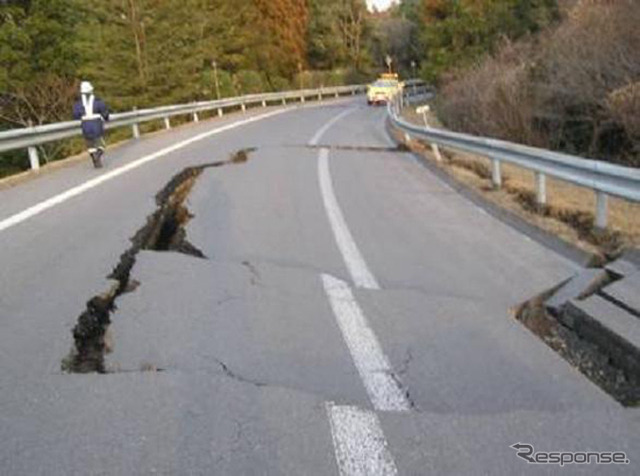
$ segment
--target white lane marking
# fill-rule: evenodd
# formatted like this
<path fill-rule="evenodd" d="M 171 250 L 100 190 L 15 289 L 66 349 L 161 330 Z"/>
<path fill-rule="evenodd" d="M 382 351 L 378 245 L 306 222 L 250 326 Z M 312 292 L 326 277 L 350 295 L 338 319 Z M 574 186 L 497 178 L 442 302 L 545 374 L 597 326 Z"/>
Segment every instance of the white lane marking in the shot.
<path fill-rule="evenodd" d="M 383 351 L 374 332 L 370 327 L 363 313 L 347 283 L 329 275 L 323 273 L 322 278 L 324 288 L 339 326 L 370 399 L 375 409 L 381 411 L 409 411 L 411 407 L 406 395 L 393 371 L 391 365 Z"/>
<path fill-rule="evenodd" d="M 309 141 L 309 145 L 313 146 L 317 145 L 319 141 L 322 137 L 333 125 L 346 116 L 356 111 L 358 108 L 351 108 L 341 113 L 333 118 L 318 130 L 311 140 Z"/>
<path fill-rule="evenodd" d="M 369 269 L 360 251 L 355 242 L 346 222 L 335 195 L 328 163 L 329 150 L 323 148 L 320 150 L 318 158 L 318 172 L 322 198 L 324 205 L 336 242 L 351 276 L 356 286 L 362 288 L 375 290 L 380 289 L 379 284 Z"/>
<path fill-rule="evenodd" d="M 327 409 L 330 422 L 335 454 L 341 476 L 390 476 L 398 473 L 377 416 L 374 412 L 365 411 L 356 407 L 348 406 L 339 406 L 328 402 Z"/>
<path fill-rule="evenodd" d="M 290 109 L 284 109 L 271 112 L 233 123 L 210 131 L 205 132 L 141 158 L 136 161 L 111 171 L 43 201 L 5 219 L 0 222 L 0 232 L 27 220 L 49 209 L 121 175 L 159 158 L 193 143 L 214 135 L 257 121 L 288 111 Z"/>

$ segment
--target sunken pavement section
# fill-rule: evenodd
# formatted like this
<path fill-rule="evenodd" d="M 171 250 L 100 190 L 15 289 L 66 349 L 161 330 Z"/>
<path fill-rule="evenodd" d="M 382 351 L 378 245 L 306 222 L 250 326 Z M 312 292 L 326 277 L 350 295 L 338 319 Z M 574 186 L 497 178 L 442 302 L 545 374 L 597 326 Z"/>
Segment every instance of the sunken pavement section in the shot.
<path fill-rule="evenodd" d="M 147 218 L 145 223 L 131 239 L 132 246 L 124 252 L 108 278 L 114 282 L 113 286 L 104 293 L 90 298 L 73 329 L 74 346 L 68 356 L 63 359 L 61 365 L 63 371 L 75 373 L 106 373 L 105 354 L 113 350 L 110 335 L 111 316 L 116 309 L 116 301 L 122 294 L 134 291 L 139 283 L 131 278 L 131 273 L 140 250 L 160 251 L 173 251 L 199 258 L 205 258 L 204 254 L 186 240 L 185 224 L 193 217 L 185 206 L 185 202 L 197 179 L 205 169 L 246 162 L 253 148 L 246 148 L 235 153 L 227 160 L 187 168 L 175 175 L 155 197 L 157 208 L 155 212 Z"/>
<path fill-rule="evenodd" d="M 517 318 L 592 381 L 625 406 L 640 406 L 640 252 L 630 251 L 602 268 L 586 268 L 577 273 L 573 277 L 527 302 L 517 311 Z"/>

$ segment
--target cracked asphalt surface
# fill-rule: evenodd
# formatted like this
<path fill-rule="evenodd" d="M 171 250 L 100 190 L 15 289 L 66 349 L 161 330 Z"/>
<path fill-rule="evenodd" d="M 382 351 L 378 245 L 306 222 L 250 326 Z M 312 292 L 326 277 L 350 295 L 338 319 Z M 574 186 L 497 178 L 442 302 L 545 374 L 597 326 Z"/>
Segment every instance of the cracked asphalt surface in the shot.
<path fill-rule="evenodd" d="M 407 153 L 394 150 L 384 130 L 384 109 L 365 107 L 360 99 L 292 110 L 188 145 L 0 233 L 0 473 L 9 475 L 282 474 L 339 474 L 326 403 L 374 410 L 320 280 L 325 273 L 353 285 L 353 293 L 412 404 L 409 412 L 376 412 L 399 474 L 556 474 L 558 467 L 525 464 L 509 446 L 520 441 L 547 451 L 626 450 L 630 465 L 565 467 L 561 473 L 637 474 L 640 457 L 640 412 L 622 408 L 511 317 L 512 307 L 573 274 L 577 266 L 486 214 L 441 183 Z M 207 259 L 171 252 L 140 251 L 130 277 L 140 285 L 117 299 L 111 327 L 113 352 L 105 356 L 108 374 L 62 374 L 59 365 L 73 344 L 71 331 L 87 299 L 110 288 L 107 277 L 137 230 L 156 209 L 154 196 L 184 168 L 227 159 L 233 152 L 255 146 L 245 163 L 203 170 L 185 203 L 193 216 L 186 226 L 186 237 Z M 327 146 L 335 195 L 357 245 L 381 289 L 355 288 L 326 216 L 318 183 L 318 148 L 306 144 L 329 120 L 349 109 L 354 109 L 325 133 L 318 147 Z M 87 161 L 0 192 L 0 220 L 100 174 Z M 241 118 L 238 114 L 146 137 L 109 151 L 106 171 L 189 137 Z"/>

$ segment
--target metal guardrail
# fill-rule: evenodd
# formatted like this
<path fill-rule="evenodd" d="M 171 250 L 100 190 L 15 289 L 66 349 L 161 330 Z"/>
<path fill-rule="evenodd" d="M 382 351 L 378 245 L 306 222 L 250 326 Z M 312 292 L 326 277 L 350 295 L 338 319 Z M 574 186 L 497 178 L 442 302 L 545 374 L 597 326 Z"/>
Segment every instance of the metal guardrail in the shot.
<path fill-rule="evenodd" d="M 424 113 L 425 126 L 421 126 L 408 122 L 401 117 L 402 106 L 412 94 L 412 88 L 405 87 L 404 95 L 398 95 L 395 101 L 388 103 L 388 113 L 391 123 L 410 138 L 417 138 L 432 144 L 437 159 L 442 160 L 437 147 L 441 146 L 486 157 L 491 160 L 492 180 L 494 187 L 499 188 L 502 184 L 500 166 L 501 162 L 507 162 L 535 172 L 536 188 L 536 200 L 539 205 L 545 205 L 547 201 L 546 190 L 546 175 L 595 191 L 596 197 L 596 227 L 602 229 L 607 227 L 607 199 L 609 195 L 640 203 L 640 169 L 626 167 L 604 162 L 490 138 L 476 136 L 430 127 Z"/>
<path fill-rule="evenodd" d="M 171 129 L 170 117 L 184 115 L 191 115 L 194 122 L 200 120 L 198 114 L 207 111 L 217 110 L 217 115 L 222 116 L 225 108 L 241 108 L 243 112 L 250 106 L 259 105 L 265 107 L 270 104 L 279 103 L 286 106 L 287 101 L 297 101 L 303 103 L 307 100 L 321 100 L 325 97 L 338 97 L 342 95 L 353 95 L 367 91 L 365 86 L 361 85 L 345 86 L 248 95 L 225 99 L 159 107 L 157 108 L 136 110 L 128 112 L 112 114 L 109 122 L 106 123 L 106 128 L 110 129 L 131 126 L 134 138 L 140 137 L 139 123 L 157 120 L 164 120 L 165 128 Z M 0 152 L 27 148 L 32 170 L 40 167 L 37 146 L 43 144 L 81 135 L 80 120 L 63 122 L 10 130 L 0 132 Z"/>

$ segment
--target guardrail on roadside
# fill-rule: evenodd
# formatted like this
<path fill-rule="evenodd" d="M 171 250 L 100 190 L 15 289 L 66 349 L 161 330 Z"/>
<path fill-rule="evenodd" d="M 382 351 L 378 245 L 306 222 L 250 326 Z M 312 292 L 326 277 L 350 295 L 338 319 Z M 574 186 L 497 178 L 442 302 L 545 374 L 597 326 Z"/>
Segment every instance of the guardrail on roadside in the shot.
<path fill-rule="evenodd" d="M 416 79 L 412 79 L 410 80 L 404 81 L 403 95 L 400 99 L 402 106 L 409 104 L 421 103 L 430 100 L 434 95 L 434 89 L 422 80 Z"/>
<path fill-rule="evenodd" d="M 602 229 L 607 227 L 607 199 L 609 195 L 640 203 L 640 169 L 626 167 L 609 163 L 490 138 L 476 136 L 430 127 L 425 119 L 425 125 L 421 126 L 408 122 L 401 117 L 401 111 L 406 98 L 412 96 L 412 88 L 405 87 L 404 95 L 398 95 L 388 106 L 388 115 L 392 124 L 410 138 L 417 138 L 435 145 L 487 157 L 491 160 L 492 180 L 494 187 L 500 188 L 502 184 L 500 165 L 503 161 L 530 170 L 535 173 L 536 191 L 536 200 L 539 205 L 545 205 L 547 201 L 546 186 L 546 175 L 558 179 L 593 190 L 596 195 L 595 227 Z"/>
<path fill-rule="evenodd" d="M 128 112 L 112 114 L 110 120 L 106 125 L 106 129 L 113 129 L 122 127 L 131 126 L 134 138 L 138 138 L 140 134 L 139 123 L 155 120 L 164 120 L 165 129 L 171 129 L 170 118 L 181 115 L 190 115 L 195 123 L 199 120 L 199 113 L 216 110 L 218 115 L 222 116 L 225 108 L 238 107 L 244 112 L 250 105 L 260 105 L 264 107 L 270 104 L 279 103 L 286 106 L 287 101 L 295 101 L 303 103 L 307 100 L 321 100 L 326 97 L 338 97 L 344 95 L 354 95 L 366 91 L 366 86 L 360 85 L 345 86 L 248 95 L 225 99 L 159 107 L 150 109 L 135 110 Z M 63 122 L 9 130 L 0 132 L 0 152 L 22 149 L 28 149 L 30 164 L 32 169 L 40 168 L 37 146 L 43 144 L 81 135 L 80 120 Z"/>

